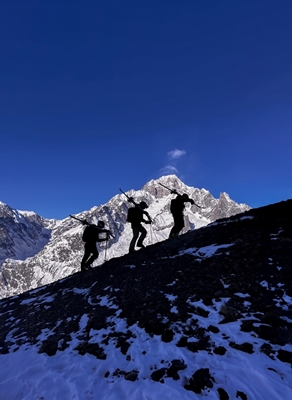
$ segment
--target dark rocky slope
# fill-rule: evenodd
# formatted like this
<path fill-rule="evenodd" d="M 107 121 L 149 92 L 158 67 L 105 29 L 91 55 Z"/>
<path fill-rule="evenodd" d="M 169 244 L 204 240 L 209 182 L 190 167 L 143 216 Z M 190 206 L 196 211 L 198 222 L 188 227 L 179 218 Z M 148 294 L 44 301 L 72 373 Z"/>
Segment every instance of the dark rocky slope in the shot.
<path fill-rule="evenodd" d="M 252 337 L 265 340 L 260 350 L 269 357 L 292 365 L 292 353 L 282 348 L 287 344 L 292 344 L 292 309 L 290 301 L 292 297 L 292 220 L 291 216 L 292 200 L 283 202 L 252 210 L 226 219 L 222 219 L 208 226 L 183 235 L 179 239 L 169 240 L 109 261 L 87 273 L 77 273 L 63 280 L 23 294 L 0 301 L 1 315 L 0 352 L 16 351 L 22 343 L 37 344 L 39 351 L 52 355 L 67 348 L 72 333 L 80 329 L 78 321 L 87 313 L 88 320 L 85 331 L 78 337 L 79 343 L 75 350 L 81 354 L 90 353 L 101 359 L 107 358 L 106 343 L 112 338 L 116 338 L 116 348 L 126 356 L 131 343 L 131 329 L 126 333 L 113 332 L 104 337 L 102 343 L 89 343 L 91 330 L 99 330 L 110 324 L 110 317 L 116 316 L 119 309 L 119 318 L 125 319 L 128 327 L 136 323 L 149 334 L 161 335 L 161 341 L 171 342 L 177 332 L 181 334 L 176 346 L 185 347 L 191 352 L 206 350 L 211 353 L 224 355 L 229 347 L 251 354 L 254 350 Z M 216 346 L 211 337 L 214 333 L 220 336 L 220 326 L 239 319 L 241 331 L 250 333 L 251 341 L 243 343 L 235 343 L 225 335 L 225 346 Z M 219 325 L 202 328 L 197 322 L 196 316 L 207 317 L 208 313 L 203 305 L 211 306 L 223 299 L 219 313 L 221 317 Z M 210 373 L 202 369 L 185 384 L 186 388 L 199 393 L 201 387 L 213 385 Z M 163 377 L 170 376 L 177 380 L 179 371 L 186 367 L 174 359 L 171 365 L 153 372 L 151 378 L 163 382 Z M 101 296 L 106 296 L 115 305 L 111 308 L 100 305 Z M 39 336 L 45 328 L 54 333 L 42 340 Z M 223 398 L 227 395 L 223 389 L 217 393 Z M 202 307 L 191 304 L 202 299 Z M 136 380 L 139 370 L 131 375 L 131 379 Z"/>

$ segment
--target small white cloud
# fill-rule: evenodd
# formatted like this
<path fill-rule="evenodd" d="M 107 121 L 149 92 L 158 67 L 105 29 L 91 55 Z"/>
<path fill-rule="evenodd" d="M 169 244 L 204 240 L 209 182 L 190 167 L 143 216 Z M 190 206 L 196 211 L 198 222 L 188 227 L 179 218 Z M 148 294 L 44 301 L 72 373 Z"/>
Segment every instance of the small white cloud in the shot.
<path fill-rule="evenodd" d="M 179 173 L 178 172 L 178 170 L 174 167 L 169 165 L 164 167 L 160 170 L 160 173 L 164 175 Z"/>
<path fill-rule="evenodd" d="M 187 153 L 186 152 L 185 150 L 174 149 L 176 150 L 173 150 L 167 153 L 167 155 L 168 155 L 170 159 L 175 159 L 179 158 Z"/>

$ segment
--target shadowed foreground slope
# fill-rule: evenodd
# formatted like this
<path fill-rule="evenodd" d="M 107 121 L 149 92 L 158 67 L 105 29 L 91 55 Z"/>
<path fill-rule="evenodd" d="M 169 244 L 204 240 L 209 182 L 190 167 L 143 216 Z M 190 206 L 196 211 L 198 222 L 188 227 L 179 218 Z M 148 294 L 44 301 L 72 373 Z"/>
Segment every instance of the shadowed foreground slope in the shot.
<path fill-rule="evenodd" d="M 71 383 L 70 373 L 57 372 L 62 378 L 59 384 L 63 386 L 62 398 L 91 399 L 139 399 L 143 398 L 194 399 L 200 392 L 211 399 L 280 399 L 292 397 L 292 257 L 292 201 L 290 200 L 243 213 L 186 234 L 177 239 L 165 241 L 120 258 L 112 259 L 88 273 L 77 273 L 63 280 L 0 302 L 1 314 L 0 357 L 9 364 L 10 357 L 22 351 L 34 351 L 34 358 L 43 357 L 47 360 L 56 357 L 74 357 L 74 362 L 93 367 L 86 375 L 96 383 L 90 383 L 90 394 L 86 392 L 84 382 L 77 385 L 78 371 Z M 30 387 L 26 389 L 13 370 L 3 370 L 3 363 L 0 359 L 2 371 L 0 375 L 0 392 L 9 395 L 4 399 L 44 399 L 45 388 L 31 377 Z M 57 392 L 50 392 L 53 399 L 59 398 Z"/>

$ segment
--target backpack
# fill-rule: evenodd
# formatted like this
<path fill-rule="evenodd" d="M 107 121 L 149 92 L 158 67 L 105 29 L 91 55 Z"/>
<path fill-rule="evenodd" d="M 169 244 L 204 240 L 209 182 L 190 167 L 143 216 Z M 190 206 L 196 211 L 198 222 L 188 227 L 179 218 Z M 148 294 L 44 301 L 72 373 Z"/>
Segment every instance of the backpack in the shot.
<path fill-rule="evenodd" d="M 85 242 L 91 241 L 93 242 L 97 242 L 99 239 L 99 235 L 100 231 L 97 226 L 93 225 L 87 225 L 83 232 L 82 239 Z"/>
<path fill-rule="evenodd" d="M 135 207 L 132 207 L 128 209 L 127 219 L 128 220 L 126 221 L 131 223 L 135 221 L 136 217 Z"/>
<path fill-rule="evenodd" d="M 172 214 L 175 214 L 182 213 L 184 209 L 184 203 L 179 200 L 179 198 L 176 198 L 171 200 L 170 210 Z"/>

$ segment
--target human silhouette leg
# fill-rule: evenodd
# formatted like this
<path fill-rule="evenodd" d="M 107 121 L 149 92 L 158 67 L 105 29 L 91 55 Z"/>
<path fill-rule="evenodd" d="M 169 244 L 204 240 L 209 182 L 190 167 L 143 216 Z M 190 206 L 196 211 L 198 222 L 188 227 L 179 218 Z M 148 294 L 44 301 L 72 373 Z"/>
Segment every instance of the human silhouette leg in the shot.
<path fill-rule="evenodd" d="M 137 243 L 137 247 L 145 247 L 143 243 L 144 239 L 145 239 L 147 234 L 147 230 L 141 225 L 140 224 L 139 231 L 141 233 Z"/>
<path fill-rule="evenodd" d="M 178 236 L 181 230 L 183 229 L 184 225 L 184 218 L 182 214 L 173 214 L 174 224 L 174 225 L 170 232 L 169 237 L 169 238 L 173 238 Z"/>
<path fill-rule="evenodd" d="M 97 259 L 99 254 L 97 250 L 96 243 L 94 242 L 86 242 L 84 246 L 84 251 L 85 249 L 84 255 L 81 262 L 81 270 L 83 271 L 88 269 L 95 259 Z M 93 255 L 90 257 L 91 253 Z"/>
<path fill-rule="evenodd" d="M 132 227 L 133 235 L 133 237 L 130 243 L 129 249 L 129 253 L 133 252 L 135 249 L 135 245 L 139 235 L 140 231 L 138 226 L 134 226 L 136 227 Z"/>

